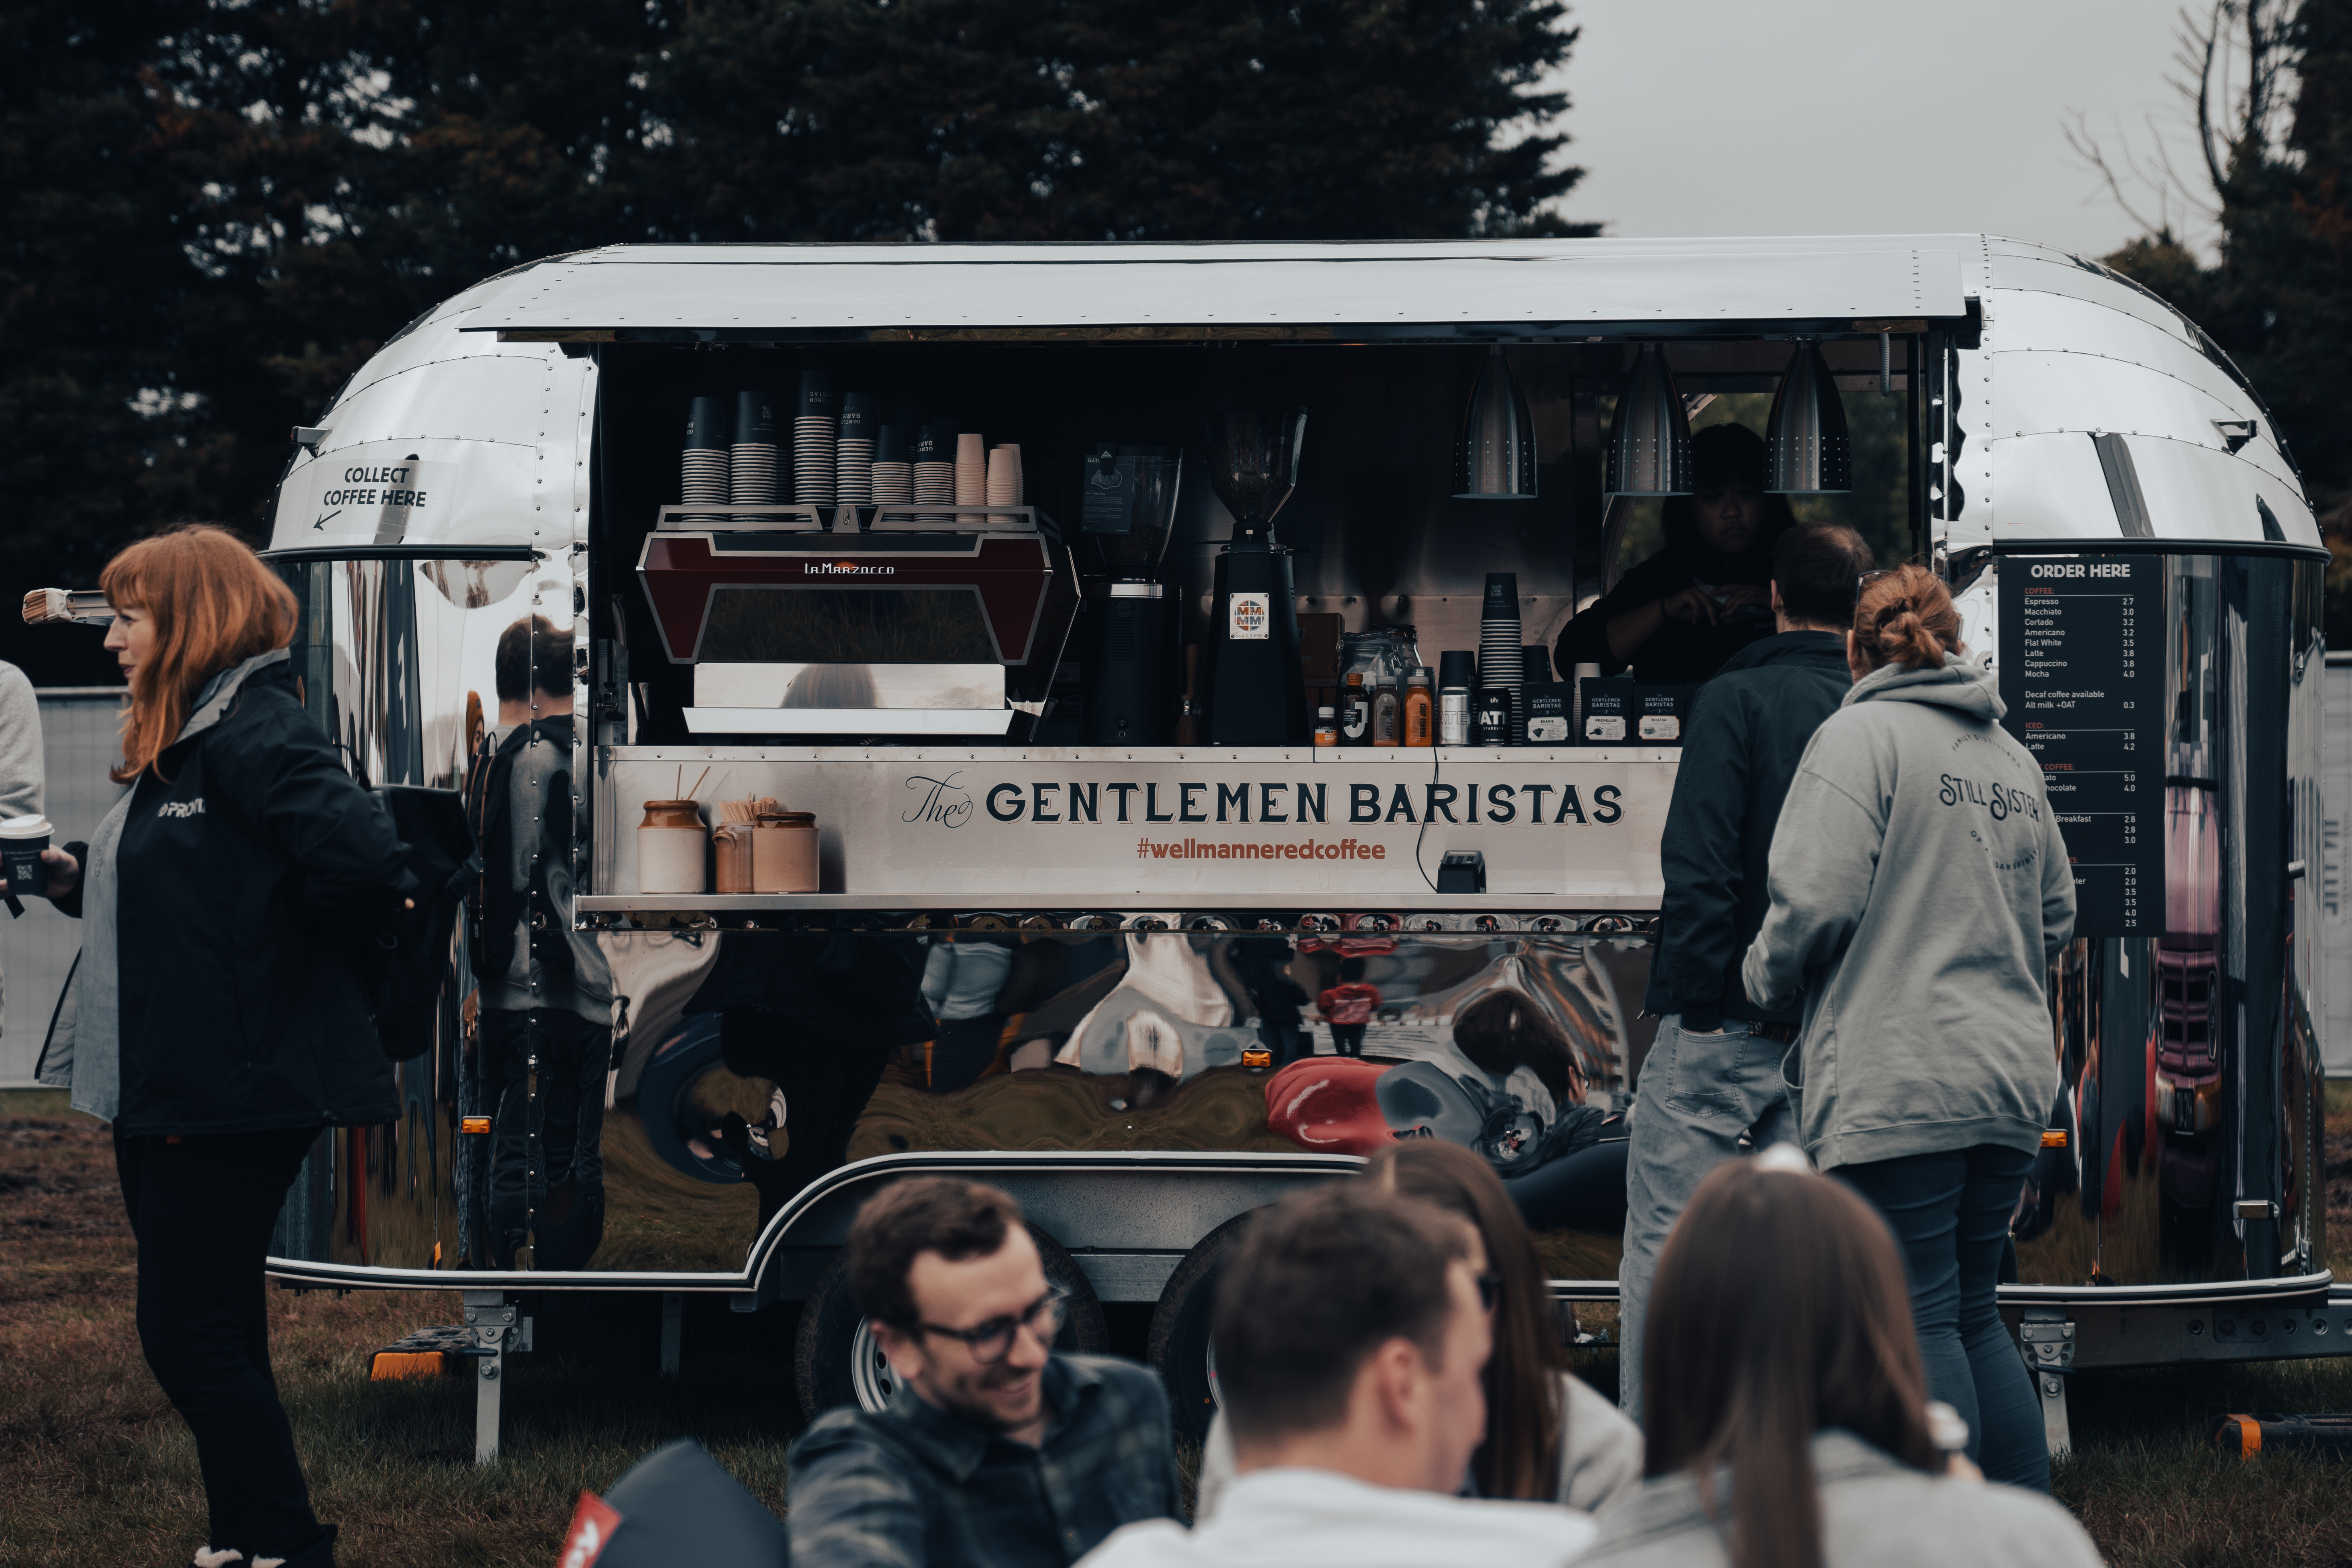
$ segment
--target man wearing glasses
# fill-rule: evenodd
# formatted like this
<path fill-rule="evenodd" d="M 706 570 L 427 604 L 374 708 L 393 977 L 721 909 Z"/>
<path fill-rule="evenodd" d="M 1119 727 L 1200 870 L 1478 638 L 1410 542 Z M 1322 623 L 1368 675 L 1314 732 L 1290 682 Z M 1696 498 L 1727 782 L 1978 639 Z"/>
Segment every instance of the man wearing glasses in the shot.
<path fill-rule="evenodd" d="M 900 1384 L 889 1407 L 877 1415 L 844 1407 L 821 1415 L 793 1449 L 787 1520 L 793 1562 L 803 1568 L 1066 1568 L 1122 1524 L 1182 1513 L 1165 1394 L 1150 1372 L 1112 1358 L 1055 1354 L 1050 1347 L 1065 1313 L 1064 1294 L 1049 1285 L 1018 1205 L 1002 1191 L 959 1179 L 920 1178 L 898 1183 L 866 1203 L 848 1236 L 850 1285 Z"/>

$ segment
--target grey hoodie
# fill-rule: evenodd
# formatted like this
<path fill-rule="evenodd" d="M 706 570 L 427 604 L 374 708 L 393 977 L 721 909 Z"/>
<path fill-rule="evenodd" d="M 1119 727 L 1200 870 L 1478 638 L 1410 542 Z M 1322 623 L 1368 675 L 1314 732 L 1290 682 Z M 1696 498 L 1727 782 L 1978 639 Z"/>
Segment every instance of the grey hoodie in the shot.
<path fill-rule="evenodd" d="M 2071 936 L 2075 914 L 2074 876 L 2038 763 L 1998 722 L 2004 710 L 1989 664 L 1949 655 L 1941 669 L 1884 667 L 1858 682 L 1809 742 L 1779 820 L 1769 861 L 1770 909 L 1742 964 L 1748 995 L 1769 1008 L 1805 993 L 1799 1081 L 1792 1090 L 1803 1145 L 1822 1169 L 1987 1144 L 2035 1149 L 2057 1089 L 2058 1069 L 2043 984 L 2048 963 Z"/>
<path fill-rule="evenodd" d="M 1831 1429 L 1814 1436 L 1811 1457 L 1820 1494 L 1822 1568 L 2096 1568 L 2101 1560 L 2093 1542 L 2067 1510 L 2046 1496 L 2003 1485 L 1932 1477 L 1901 1464 L 1846 1431 Z M 1731 1477 L 1719 1472 L 1712 1489 L 1715 1517 L 1702 1500 L 1696 1478 L 1685 1471 L 1654 1478 L 1612 1498 L 1598 1512 L 1599 1538 L 1577 1562 L 1577 1568 L 1717 1568 L 1731 1562 L 1724 1544 L 1731 1502 Z"/>

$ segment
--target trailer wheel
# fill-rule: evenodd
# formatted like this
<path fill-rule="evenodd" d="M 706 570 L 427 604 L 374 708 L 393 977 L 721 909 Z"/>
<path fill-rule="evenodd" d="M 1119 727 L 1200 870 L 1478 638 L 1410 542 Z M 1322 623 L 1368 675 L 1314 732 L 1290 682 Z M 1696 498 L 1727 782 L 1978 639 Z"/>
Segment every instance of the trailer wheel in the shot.
<path fill-rule="evenodd" d="M 1174 1271 L 1155 1309 L 1149 1331 L 1148 1359 L 1161 1378 L 1169 1396 L 1172 1420 L 1178 1432 L 1203 1441 L 1219 1405 L 1211 1328 L 1215 1286 L 1222 1259 L 1251 1216 L 1245 1213 L 1226 1221 L 1194 1246 Z"/>
<path fill-rule="evenodd" d="M 835 1254 L 803 1304 L 794 1350 L 794 1384 L 803 1418 L 812 1419 L 827 1409 L 852 1404 L 871 1413 L 881 1410 L 895 1393 L 898 1383 L 866 1318 L 857 1311 L 848 1280 L 845 1247 Z M 1028 1226 L 1048 1283 L 1069 1292 L 1068 1310 L 1053 1348 L 1063 1352 L 1097 1353 L 1108 1348 L 1108 1332 L 1103 1310 L 1087 1278 L 1069 1253 L 1034 1223 Z"/>

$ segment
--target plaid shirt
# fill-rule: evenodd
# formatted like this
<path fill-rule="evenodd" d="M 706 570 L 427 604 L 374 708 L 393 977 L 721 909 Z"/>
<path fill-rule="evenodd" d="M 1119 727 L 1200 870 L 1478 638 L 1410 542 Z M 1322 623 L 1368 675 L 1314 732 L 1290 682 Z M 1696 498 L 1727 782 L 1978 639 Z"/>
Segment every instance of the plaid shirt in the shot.
<path fill-rule="evenodd" d="M 795 1568 L 1067 1568 L 1118 1528 L 1140 1520 L 1183 1517 L 1166 1397 L 1156 1375 L 1114 1358 L 1055 1354 L 1044 1373 L 1044 1395 L 1055 1415 L 1040 1445 L 1033 1448 L 976 1427 L 935 1408 L 903 1384 L 881 1415 L 844 1407 L 821 1415 L 792 1450 L 787 1520 Z"/>

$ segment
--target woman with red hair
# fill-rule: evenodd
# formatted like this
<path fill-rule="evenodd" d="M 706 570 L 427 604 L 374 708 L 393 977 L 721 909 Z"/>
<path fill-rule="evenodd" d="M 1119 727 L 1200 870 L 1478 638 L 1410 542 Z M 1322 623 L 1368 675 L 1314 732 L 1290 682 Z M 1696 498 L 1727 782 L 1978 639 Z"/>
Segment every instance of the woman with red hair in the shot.
<path fill-rule="evenodd" d="M 194 1559 L 204 1568 L 331 1565 L 335 1530 L 316 1521 L 270 1369 L 263 1265 L 274 1223 L 294 1178 L 323 1127 L 388 1121 L 398 1111 L 392 1078 L 344 932 L 376 930 L 390 900 L 413 889 L 404 850 L 383 807 L 341 767 L 334 748 L 302 706 L 289 654 L 299 615 L 295 595 L 243 543 L 221 529 L 193 525 L 131 544 L 106 567 L 100 585 L 116 616 L 105 640 L 130 682 L 118 782 L 129 787 L 88 842 L 46 852 L 53 903 L 86 922 L 75 978 L 44 1054 L 44 1080 L 70 1083 L 74 1107 L 111 1122 L 123 1194 L 138 1248 L 137 1324 L 149 1365 L 194 1435 L 211 1513 L 211 1542 Z"/>

